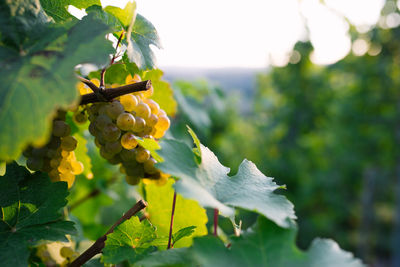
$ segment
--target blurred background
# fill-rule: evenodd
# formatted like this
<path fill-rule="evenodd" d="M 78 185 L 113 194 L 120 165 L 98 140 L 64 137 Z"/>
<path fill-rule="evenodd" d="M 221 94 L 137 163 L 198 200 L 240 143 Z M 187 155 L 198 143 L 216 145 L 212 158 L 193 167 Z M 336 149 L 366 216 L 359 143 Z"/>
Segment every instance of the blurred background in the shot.
<path fill-rule="evenodd" d="M 193 128 L 203 143 L 214 151 L 224 165 L 231 167 L 233 174 L 244 157 L 251 160 L 267 175 L 275 178 L 278 184 L 286 184 L 288 189 L 284 193 L 295 205 L 299 226 L 298 245 L 305 249 L 316 236 L 333 238 L 345 249 L 353 252 L 371 266 L 400 266 L 400 26 L 399 2 L 379 0 L 292 0 L 270 1 L 252 0 L 244 1 L 212 0 L 194 1 L 172 0 L 137 0 L 138 12 L 148 18 L 158 30 L 164 49 L 156 52 L 159 66 L 165 73 L 164 78 L 173 84 L 175 96 L 179 104 L 179 112 L 174 120 L 170 135 L 177 138 L 187 138 L 186 123 Z M 127 1 L 102 1 L 103 5 L 111 4 L 123 7 Z M 249 219 L 243 214 L 244 227 Z"/>

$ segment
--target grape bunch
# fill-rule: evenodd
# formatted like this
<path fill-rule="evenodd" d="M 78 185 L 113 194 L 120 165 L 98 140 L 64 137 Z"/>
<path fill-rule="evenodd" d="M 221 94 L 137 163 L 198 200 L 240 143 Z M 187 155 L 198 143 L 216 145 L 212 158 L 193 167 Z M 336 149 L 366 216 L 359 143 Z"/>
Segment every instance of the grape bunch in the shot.
<path fill-rule="evenodd" d="M 167 115 L 154 100 L 150 99 L 153 93 L 153 86 L 150 89 L 146 91 L 123 95 L 115 99 L 111 102 L 104 102 L 88 105 L 89 131 L 95 138 L 95 144 L 99 147 L 101 156 L 106 159 L 112 164 L 121 164 L 120 169 L 122 173 L 126 174 L 126 180 L 128 184 L 135 185 L 139 183 L 142 178 L 157 180 L 159 183 L 166 182 L 167 176 L 159 171 L 154 165 L 156 161 L 151 155 L 149 151 L 138 144 L 137 137 L 157 139 L 162 137 L 168 129 L 170 125 L 170 121 Z M 136 75 L 133 77 L 129 75 L 126 79 L 126 83 L 134 83 L 140 81 L 140 77 Z M 111 87 L 119 86 L 114 84 Z"/>
<path fill-rule="evenodd" d="M 72 186 L 75 180 L 75 176 L 83 172 L 83 164 L 76 159 L 74 151 L 77 146 L 77 141 L 74 137 L 70 136 L 71 130 L 70 126 L 65 121 L 65 112 L 59 111 L 56 117 L 53 121 L 51 138 L 46 145 L 39 147 L 28 147 L 23 154 L 27 159 L 26 164 L 29 169 L 33 171 L 39 171 L 47 172 L 52 181 L 67 181 L 69 189 Z"/>

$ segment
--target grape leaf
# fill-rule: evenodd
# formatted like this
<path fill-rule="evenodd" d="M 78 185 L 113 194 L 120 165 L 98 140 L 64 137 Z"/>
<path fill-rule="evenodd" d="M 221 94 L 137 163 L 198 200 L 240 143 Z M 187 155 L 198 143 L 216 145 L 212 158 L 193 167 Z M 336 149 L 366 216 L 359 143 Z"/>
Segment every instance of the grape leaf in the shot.
<path fill-rule="evenodd" d="M 155 232 L 155 227 L 150 224 L 147 220 L 140 222 L 138 217 L 135 216 L 119 225 L 111 234 L 107 235 L 107 239 L 105 242 L 105 246 L 102 253 L 102 262 L 116 264 L 125 260 L 132 264 L 133 263 L 148 253 L 152 252 L 156 249 L 153 245 L 157 242 L 157 236 Z"/>
<path fill-rule="evenodd" d="M 124 8 L 125 9 L 122 9 L 118 7 L 112 6 L 108 6 L 103 9 L 108 13 L 111 14 L 120 21 L 121 25 L 125 27 L 127 30 L 127 28 L 131 22 L 135 13 L 136 7 L 136 2 L 128 2 Z"/>
<path fill-rule="evenodd" d="M 160 186 L 153 184 L 149 184 L 145 186 L 146 194 L 146 199 L 148 203 L 147 211 L 149 214 L 149 219 L 153 225 L 157 227 L 157 233 L 161 236 L 168 236 L 169 232 L 171 214 L 174 191 L 172 185 L 174 183 L 173 179 L 169 179 L 166 185 L 160 187 Z M 192 242 L 193 236 L 199 236 L 207 234 L 206 224 L 208 219 L 205 210 L 195 201 L 183 198 L 182 196 L 178 194 L 176 200 L 173 228 L 174 233 L 181 229 L 186 227 L 195 226 L 196 228 L 193 235 L 182 238 L 174 247 L 190 246 Z"/>
<path fill-rule="evenodd" d="M 192 266 L 262 266 L 285 267 L 334 267 L 338 266 L 347 267 L 359 267 L 363 266 L 362 262 L 354 257 L 351 253 L 341 250 L 334 241 L 325 239 L 315 239 L 308 250 L 304 252 L 297 248 L 295 244 L 295 237 L 297 233 L 297 229 L 294 224 L 288 229 L 281 228 L 271 222 L 264 217 L 260 216 L 257 223 L 251 230 L 246 232 L 240 237 L 234 237 L 229 250 L 221 240 L 213 236 L 207 236 L 194 239 L 193 246 L 184 250 L 177 249 L 175 250 L 160 251 L 150 254 L 136 264 L 139 266 L 163 266 L 167 265 Z"/>
<path fill-rule="evenodd" d="M 75 8 L 84 9 L 94 5 L 102 6 L 99 0 L 40 0 L 40 2 L 42 6 L 46 13 L 50 16 L 57 22 L 65 21 L 66 20 L 74 17 L 67 11 L 67 7 L 70 5 L 77 7 Z"/>
<path fill-rule="evenodd" d="M 195 232 L 196 226 L 190 226 L 181 229 L 177 232 L 172 235 L 172 244 L 175 245 L 177 241 L 178 241 L 185 237 L 189 237 Z"/>
<path fill-rule="evenodd" d="M 6 174 L 0 178 L 0 205 L 1 209 L 0 213 L 1 217 L 0 224 L 0 261 L 3 266 L 26 266 L 29 255 L 29 251 L 28 247 L 34 245 L 41 240 L 46 240 L 57 241 L 55 240 L 68 241 L 65 234 L 75 234 L 75 229 L 72 222 L 61 220 L 60 209 L 65 206 L 67 202 L 65 198 L 68 194 L 67 184 L 63 182 L 52 183 L 46 175 L 39 172 L 32 174 L 23 167 L 14 163 L 7 165 Z"/>
<path fill-rule="evenodd" d="M 151 155 L 154 159 L 158 161 L 162 161 L 162 159 L 158 154 L 156 150 L 160 150 L 160 146 L 156 140 L 149 138 L 143 138 L 143 139 L 138 137 L 137 140 L 139 145 L 146 149 L 150 151 Z"/>
<path fill-rule="evenodd" d="M 290 220 L 296 218 L 293 208 L 293 204 L 281 195 L 274 194 L 274 190 L 282 188 L 275 183 L 272 178 L 268 177 L 261 173 L 253 163 L 245 159 L 239 167 L 238 173 L 231 177 L 227 176 L 230 170 L 219 162 L 217 157 L 206 147 L 200 144 L 201 158 L 201 163 L 197 163 L 195 153 L 185 143 L 175 140 L 163 140 L 160 144 L 162 148 L 158 153 L 165 161 L 156 165 L 159 169 L 180 179 L 174 186 L 177 192 L 181 194 L 186 198 L 197 200 L 202 206 L 206 207 L 217 208 L 225 216 L 232 218 L 234 217 L 234 207 L 238 207 L 249 210 L 258 212 L 276 223 L 282 227 L 290 227 Z"/>
<path fill-rule="evenodd" d="M 55 39 L 48 36 L 43 37 L 43 42 L 32 47 L 27 55 L 23 56 L 19 53 L 14 53 L 12 57 L 0 61 L 2 71 L 0 75 L 0 82 L 2 86 L 0 90 L 0 122 L 2 126 L 0 130 L 0 138 L 4 144 L 0 147 L 0 159 L 8 160 L 17 158 L 22 151 L 28 144 L 33 142 L 37 145 L 45 144 L 50 130 L 52 116 L 56 108 L 65 108 L 78 101 L 79 96 L 75 86 L 76 82 L 73 69 L 78 63 L 90 62 L 100 64 L 107 62 L 108 56 L 113 51 L 112 44 L 103 38 L 108 31 L 108 27 L 89 15 L 73 25 L 68 31 L 63 27 L 49 26 L 48 30 L 51 36 L 55 35 L 59 37 Z"/>
<path fill-rule="evenodd" d="M 151 98 L 159 104 L 162 109 L 166 111 L 169 116 L 175 116 L 177 108 L 177 103 L 173 95 L 173 90 L 171 86 L 168 82 L 161 80 L 163 73 L 160 69 L 155 69 L 153 70 L 144 72 L 142 79 L 145 80 L 151 80 L 154 89 L 154 93 Z"/>
<path fill-rule="evenodd" d="M 161 45 L 158 34 L 154 26 L 149 21 L 139 14 L 137 14 L 135 22 L 132 28 L 131 34 L 127 41 L 127 54 L 130 61 L 135 63 L 139 68 L 144 69 L 150 69 L 154 68 L 155 64 L 155 57 L 153 52 L 150 47 L 151 44 L 161 49 Z M 126 35 L 129 36 L 129 31 Z"/>

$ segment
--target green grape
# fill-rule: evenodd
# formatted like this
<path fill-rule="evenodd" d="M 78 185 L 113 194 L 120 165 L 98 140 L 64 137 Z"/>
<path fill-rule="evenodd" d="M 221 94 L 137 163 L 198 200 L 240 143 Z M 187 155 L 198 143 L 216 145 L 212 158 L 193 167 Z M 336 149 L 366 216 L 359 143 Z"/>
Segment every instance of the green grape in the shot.
<path fill-rule="evenodd" d="M 58 154 L 57 150 L 52 149 L 48 149 L 46 153 L 46 157 L 51 158 L 51 159 L 57 157 L 58 155 Z"/>
<path fill-rule="evenodd" d="M 107 152 L 114 155 L 120 152 L 122 149 L 121 143 L 118 141 L 114 141 L 112 142 L 106 142 L 104 147 L 105 147 L 106 152 Z"/>
<path fill-rule="evenodd" d="M 106 142 L 107 141 L 110 142 L 117 141 L 121 135 L 121 131 L 120 130 L 115 124 L 111 123 L 109 123 L 103 128 L 102 132 L 102 136 Z"/>
<path fill-rule="evenodd" d="M 131 176 L 127 175 L 125 178 L 127 183 L 131 185 L 135 185 L 139 184 L 141 178 L 137 176 Z"/>
<path fill-rule="evenodd" d="M 130 94 L 128 94 L 120 97 L 120 102 L 123 106 L 125 110 L 129 112 L 133 111 L 135 107 L 138 103 L 138 99 L 134 95 Z"/>
<path fill-rule="evenodd" d="M 53 127 L 52 134 L 55 136 L 60 137 L 64 137 L 69 135 L 71 131 L 71 130 L 68 124 L 65 122 L 61 120 L 55 120 L 53 123 Z"/>
<path fill-rule="evenodd" d="M 152 113 L 148 119 L 146 120 L 146 124 L 151 127 L 155 126 L 157 124 L 158 120 L 158 116 L 153 113 Z"/>
<path fill-rule="evenodd" d="M 133 129 L 133 128 L 135 124 L 135 118 L 132 114 L 128 113 L 121 113 L 117 118 L 116 125 L 122 130 L 127 131 Z"/>
<path fill-rule="evenodd" d="M 64 258 L 70 258 L 74 253 L 74 251 L 69 247 L 65 247 L 65 246 L 61 248 L 60 251 L 60 255 Z"/>
<path fill-rule="evenodd" d="M 27 159 L 26 164 L 29 169 L 33 171 L 37 171 L 41 169 L 43 166 L 43 159 L 39 157 L 31 157 Z"/>
<path fill-rule="evenodd" d="M 131 149 L 135 148 L 138 144 L 138 142 L 135 136 L 135 135 L 130 132 L 126 132 L 121 138 L 121 140 L 120 142 L 123 148 L 128 149 L 128 150 Z"/>
<path fill-rule="evenodd" d="M 86 122 L 88 118 L 84 111 L 80 111 L 82 112 L 76 112 L 73 114 L 73 118 L 76 123 L 81 124 L 85 123 Z"/>
<path fill-rule="evenodd" d="M 99 109 L 101 106 L 101 104 L 94 104 L 89 107 L 88 112 L 89 116 L 92 115 L 98 115 L 99 113 Z"/>
<path fill-rule="evenodd" d="M 157 162 L 154 158 L 150 158 L 143 163 L 144 169 L 145 172 L 149 174 L 154 174 L 158 172 L 158 169 L 154 166 Z"/>
<path fill-rule="evenodd" d="M 66 136 L 68 137 L 63 137 L 61 140 L 61 146 L 60 146 L 63 150 L 68 151 L 72 151 L 76 149 L 77 145 L 77 141 L 74 137 L 70 136 Z"/>
<path fill-rule="evenodd" d="M 127 175 L 132 176 L 140 177 L 144 177 L 144 173 L 143 164 L 141 164 L 137 162 L 134 160 L 135 161 L 125 162 L 124 163 L 124 167 Z"/>
<path fill-rule="evenodd" d="M 151 109 L 151 113 L 155 114 L 159 114 L 158 113 L 160 109 L 160 107 L 158 103 L 151 99 L 147 99 L 146 102 L 150 108 Z"/>
<path fill-rule="evenodd" d="M 98 109 L 98 114 L 100 115 L 104 115 L 108 116 L 107 111 L 108 103 L 103 103 L 103 105 L 102 103 Z"/>
<path fill-rule="evenodd" d="M 106 115 L 102 114 L 103 115 L 100 115 L 96 118 L 95 123 L 97 129 L 101 131 L 103 130 L 105 126 L 111 123 L 112 123 L 112 122 L 111 118 Z"/>
<path fill-rule="evenodd" d="M 107 106 L 106 112 L 109 117 L 114 120 L 117 119 L 117 118 L 120 114 L 124 112 L 124 108 L 119 101 L 114 101 L 110 103 Z"/>
<path fill-rule="evenodd" d="M 150 117 L 151 111 L 150 107 L 147 104 L 143 102 L 139 102 L 139 104 L 135 106 L 134 110 L 136 114 L 136 116 L 143 117 L 141 118 L 146 119 Z"/>
<path fill-rule="evenodd" d="M 136 157 L 135 157 L 137 162 L 142 163 L 143 163 L 150 158 L 150 152 L 142 147 L 138 147 L 137 149 L 136 147 Z"/>
<path fill-rule="evenodd" d="M 146 121 L 142 118 L 137 116 L 136 118 L 135 116 L 135 124 L 132 130 L 135 132 L 139 132 L 143 131 L 146 125 Z"/>
<path fill-rule="evenodd" d="M 52 136 L 50 140 L 46 146 L 47 147 L 51 149 L 52 149 L 56 150 L 59 146 L 60 148 L 61 140 L 59 137 L 53 136 Z"/>
<path fill-rule="evenodd" d="M 134 149 L 128 149 L 130 150 L 125 149 L 121 149 L 123 150 L 120 153 L 120 155 L 122 160 L 127 162 L 135 160 L 136 154 Z"/>
<path fill-rule="evenodd" d="M 122 162 L 122 160 L 119 154 L 115 154 L 111 159 L 107 159 L 108 162 L 113 165 L 116 165 Z"/>
<path fill-rule="evenodd" d="M 100 133 L 98 129 L 97 128 L 95 121 L 92 121 L 89 125 L 88 129 L 90 134 L 94 136 L 96 136 Z"/>
<path fill-rule="evenodd" d="M 54 158 L 50 160 L 50 166 L 54 169 L 58 167 L 61 161 L 61 158 L 59 157 L 55 158 Z"/>

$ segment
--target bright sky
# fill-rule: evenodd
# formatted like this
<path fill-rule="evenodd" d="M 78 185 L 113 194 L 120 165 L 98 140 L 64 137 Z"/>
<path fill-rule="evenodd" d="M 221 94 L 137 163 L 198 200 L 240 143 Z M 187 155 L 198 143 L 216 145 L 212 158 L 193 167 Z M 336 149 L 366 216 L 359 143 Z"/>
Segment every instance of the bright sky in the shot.
<path fill-rule="evenodd" d="M 163 45 L 163 50 L 154 49 L 160 67 L 172 66 L 183 67 L 249 67 L 256 68 L 265 67 L 272 63 L 279 65 L 285 64 L 288 59 L 288 55 L 297 41 L 305 38 L 306 34 L 304 23 L 306 21 L 315 50 L 312 58 L 315 63 L 324 64 L 333 63 L 345 56 L 351 50 L 351 43 L 348 34 L 348 23 L 342 18 L 342 14 L 361 29 L 367 29 L 377 21 L 385 0 L 325 0 L 328 6 L 321 5 L 319 0 L 248 0 L 244 1 L 232 0 L 137 0 L 137 11 L 151 21 L 158 31 Z M 101 0 L 103 6 L 107 5 L 124 6 L 127 0 Z"/>

